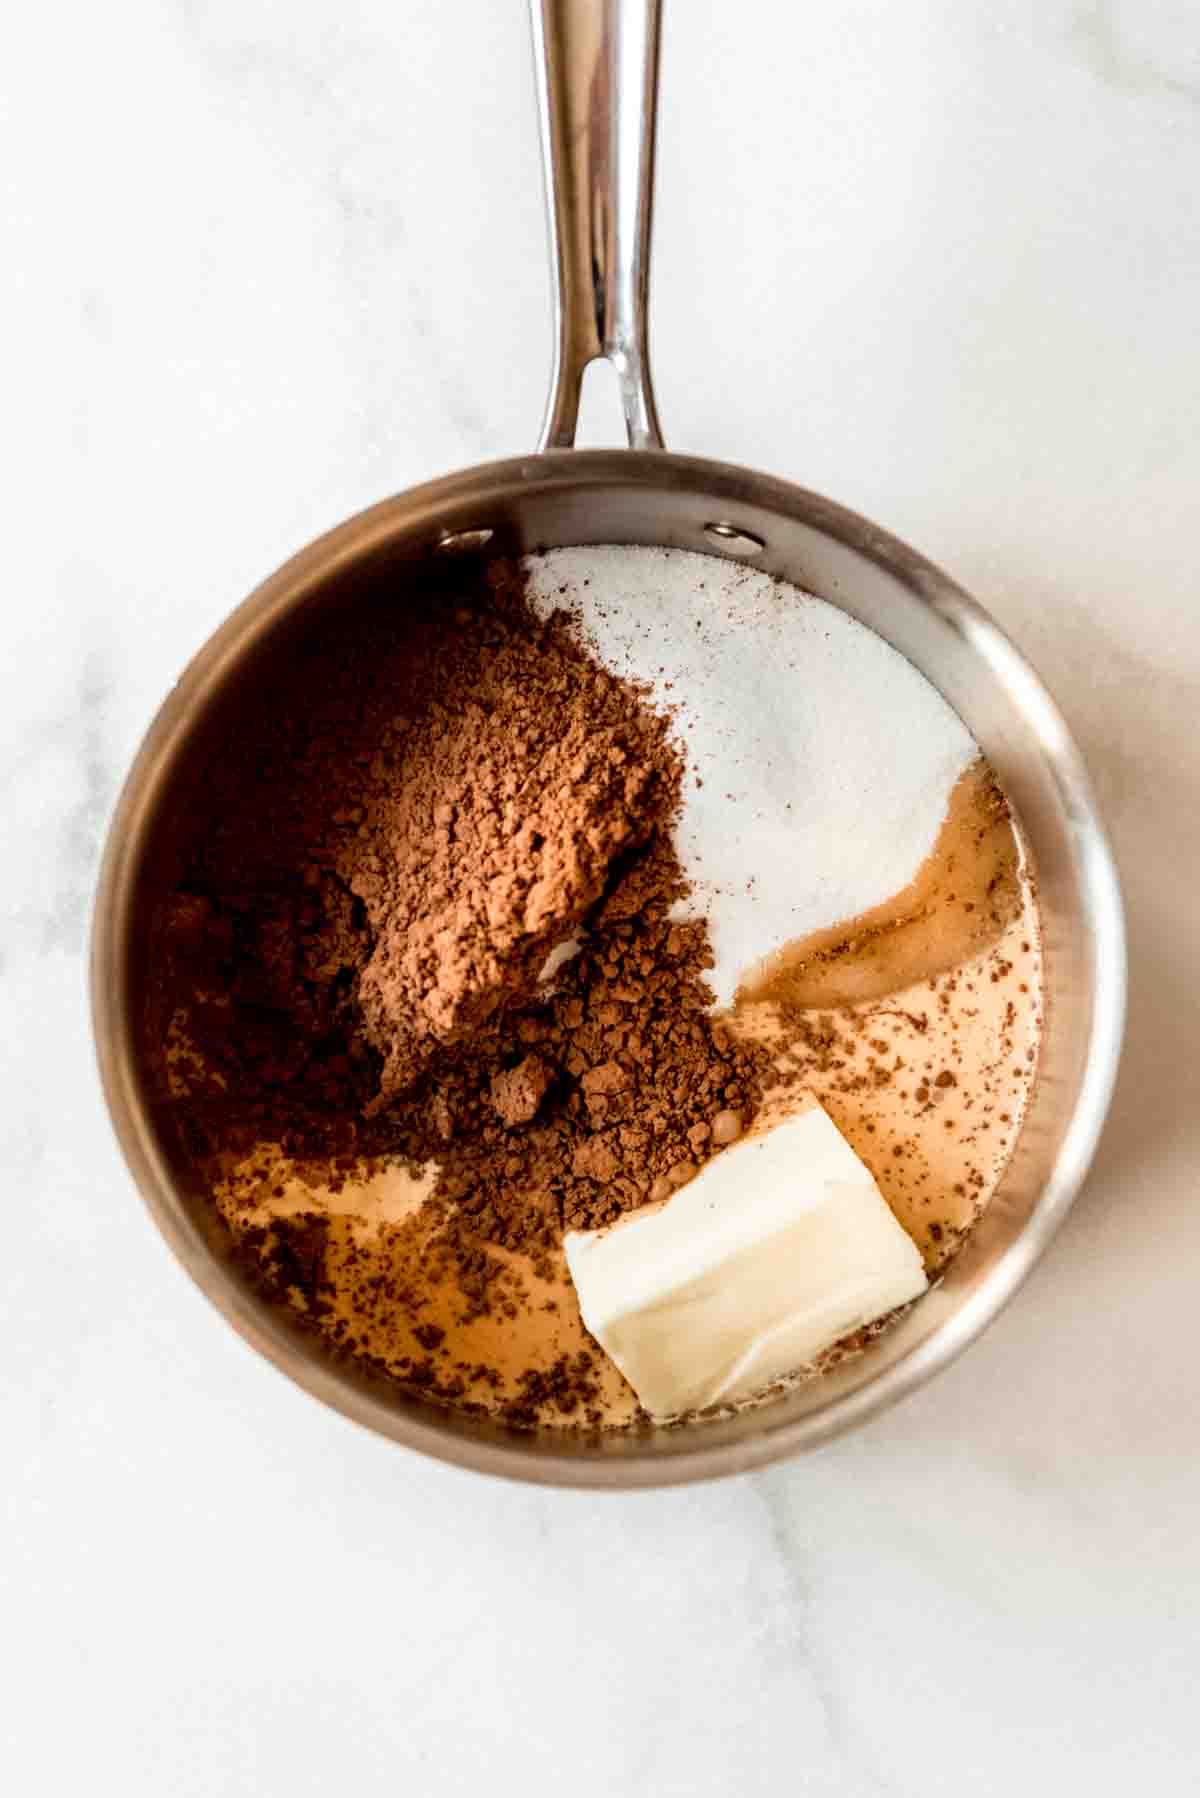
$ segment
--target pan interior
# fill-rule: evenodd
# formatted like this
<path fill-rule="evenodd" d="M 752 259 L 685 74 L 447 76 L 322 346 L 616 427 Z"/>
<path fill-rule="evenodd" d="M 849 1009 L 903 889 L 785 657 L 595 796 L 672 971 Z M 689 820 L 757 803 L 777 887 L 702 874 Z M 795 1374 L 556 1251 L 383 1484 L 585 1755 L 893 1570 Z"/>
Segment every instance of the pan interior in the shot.
<path fill-rule="evenodd" d="M 387 1435 L 464 1465 L 550 1483 L 648 1484 L 738 1470 L 824 1439 L 902 1394 L 958 1352 L 1001 1306 L 1047 1243 L 1084 1173 L 1108 1098 L 1119 1038 L 1124 983 L 1119 903 L 1107 850 L 1074 748 L 1045 692 L 985 615 L 929 564 L 873 526 L 805 491 L 733 468 L 657 453 L 566 452 L 469 471 L 377 507 L 310 547 L 257 590 L 199 655 L 157 718 L 123 794 L 101 882 L 95 942 L 95 999 L 102 1066 L 123 1145 L 158 1221 L 196 1279 L 245 1336 L 318 1396 Z M 453 580 L 462 556 L 611 543 L 686 548 L 748 562 L 842 608 L 885 639 L 937 686 L 968 727 L 1017 806 L 1038 873 L 1047 1000 L 1040 1080 L 1015 1154 L 991 1205 L 943 1280 L 911 1314 L 861 1356 L 762 1408 L 708 1424 L 576 1438 L 557 1432 L 518 1432 L 419 1403 L 354 1366 L 327 1362 L 285 1316 L 239 1283 L 211 1209 L 165 1128 L 152 1048 L 161 1024 L 148 986 L 144 922 L 179 863 L 180 828 L 209 754 L 295 633 L 329 612 L 351 619 L 355 606 L 386 583 L 402 606 L 437 580 Z"/>

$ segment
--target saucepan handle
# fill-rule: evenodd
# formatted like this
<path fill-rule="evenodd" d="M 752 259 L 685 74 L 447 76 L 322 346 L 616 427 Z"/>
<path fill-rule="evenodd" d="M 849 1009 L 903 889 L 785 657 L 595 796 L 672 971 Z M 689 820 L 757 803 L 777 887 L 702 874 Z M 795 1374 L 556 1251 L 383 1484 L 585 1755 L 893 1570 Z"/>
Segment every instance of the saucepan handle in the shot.
<path fill-rule="evenodd" d="M 664 448 L 651 382 L 647 341 L 647 303 L 653 174 L 660 0 L 531 0 L 531 6 L 554 280 L 555 350 L 550 396 L 538 448 L 570 448 L 574 443 L 583 370 L 596 358 L 606 358 L 617 372 L 630 448 Z"/>

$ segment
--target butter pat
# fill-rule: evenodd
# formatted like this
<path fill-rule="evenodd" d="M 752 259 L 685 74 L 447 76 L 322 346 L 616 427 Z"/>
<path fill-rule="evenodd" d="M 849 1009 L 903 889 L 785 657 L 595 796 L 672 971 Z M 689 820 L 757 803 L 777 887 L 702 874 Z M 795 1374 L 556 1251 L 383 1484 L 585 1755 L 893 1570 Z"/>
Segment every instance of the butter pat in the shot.
<path fill-rule="evenodd" d="M 844 1335 L 924 1293 L 928 1284 L 919 1251 L 892 1215 L 871 1174 L 820 1107 L 814 1107 L 759 1136 L 749 1136 L 712 1159 L 688 1185 L 662 1205 L 600 1231 L 567 1233 L 564 1248 L 586 1326 L 625 1376 L 648 1413 L 660 1418 L 745 1397 L 804 1366 Z"/>

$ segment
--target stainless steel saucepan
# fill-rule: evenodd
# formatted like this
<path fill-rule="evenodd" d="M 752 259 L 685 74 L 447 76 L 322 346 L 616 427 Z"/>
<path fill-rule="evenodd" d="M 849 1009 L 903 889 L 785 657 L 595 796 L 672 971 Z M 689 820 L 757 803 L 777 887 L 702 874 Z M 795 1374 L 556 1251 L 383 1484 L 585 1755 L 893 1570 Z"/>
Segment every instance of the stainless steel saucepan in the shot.
<path fill-rule="evenodd" d="M 1047 690 L 986 613 L 936 567 L 870 522 L 803 488 L 737 467 L 664 450 L 648 370 L 646 318 L 659 0 L 534 0 L 533 12 L 555 272 L 556 346 L 551 396 L 538 453 L 444 477 L 375 506 L 305 548 L 250 596 L 198 654 L 155 718 L 125 784 L 108 838 L 95 909 L 92 960 L 94 1024 L 104 1085 L 122 1149 L 157 1224 L 193 1278 L 245 1338 L 315 1396 L 396 1441 L 475 1470 L 549 1484 L 623 1488 L 686 1481 L 756 1467 L 832 1438 L 893 1403 L 950 1362 L 999 1312 L 1046 1248 L 1084 1178 L 1110 1098 L 1122 1034 L 1125 976 L 1122 912 L 1113 863 L 1080 756 Z M 353 604 L 354 591 L 387 578 L 399 604 L 431 559 L 478 549 L 507 553 L 578 544 L 657 544 L 749 561 L 842 608 L 894 645 L 938 687 L 974 734 L 1018 808 L 1037 867 L 1049 995 L 1041 1072 L 1027 1122 L 999 1192 L 942 1282 L 870 1350 L 795 1393 L 729 1420 L 589 1441 L 550 1432 L 523 1434 L 433 1408 L 322 1357 L 320 1348 L 244 1287 L 225 1254 L 205 1196 L 190 1177 L 159 1117 L 146 1024 L 145 927 L 189 793 L 226 702 L 268 663 L 299 618 Z M 618 373 L 630 448 L 612 453 L 572 449 L 583 369 L 602 356 Z"/>

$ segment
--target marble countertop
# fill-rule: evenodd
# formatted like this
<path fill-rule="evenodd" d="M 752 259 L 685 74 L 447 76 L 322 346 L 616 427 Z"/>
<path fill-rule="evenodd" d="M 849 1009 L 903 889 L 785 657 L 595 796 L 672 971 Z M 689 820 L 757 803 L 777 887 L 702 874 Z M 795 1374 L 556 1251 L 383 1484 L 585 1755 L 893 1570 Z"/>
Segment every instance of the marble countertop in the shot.
<path fill-rule="evenodd" d="M 1200 479 L 1200 28 L 1189 0 L 848 0 L 840 7 L 670 4 L 664 38 L 654 308 L 655 377 L 669 442 L 792 476 L 877 518 L 951 570 L 991 608 L 1051 682 L 1089 755 L 1119 853 L 1130 912 L 1133 990 L 1127 1055 L 1111 1123 L 1085 1194 L 1037 1275 L 983 1341 L 922 1394 L 815 1458 L 706 1488 L 612 1498 L 496 1486 L 392 1449 L 311 1403 L 222 1326 L 148 1225 L 113 1146 L 94 1075 L 82 994 L 86 916 L 104 821 L 139 735 L 184 660 L 260 576 L 333 521 L 421 477 L 533 444 L 548 371 L 549 300 L 528 31 L 519 2 L 135 0 L 21 10 L 4 63 L 6 588 L 0 798 L 6 877 L 0 911 L 4 1520 L 0 1540 L 1 1751 L 14 1792 L 59 1794 L 92 1782 L 131 1797 L 569 1791 L 574 1798 L 785 1793 L 861 1798 L 1055 1791 L 1193 1793 L 1199 1761 L 1200 1379 L 1191 1332 L 1200 1266 L 1200 618 L 1195 540 Z"/>

